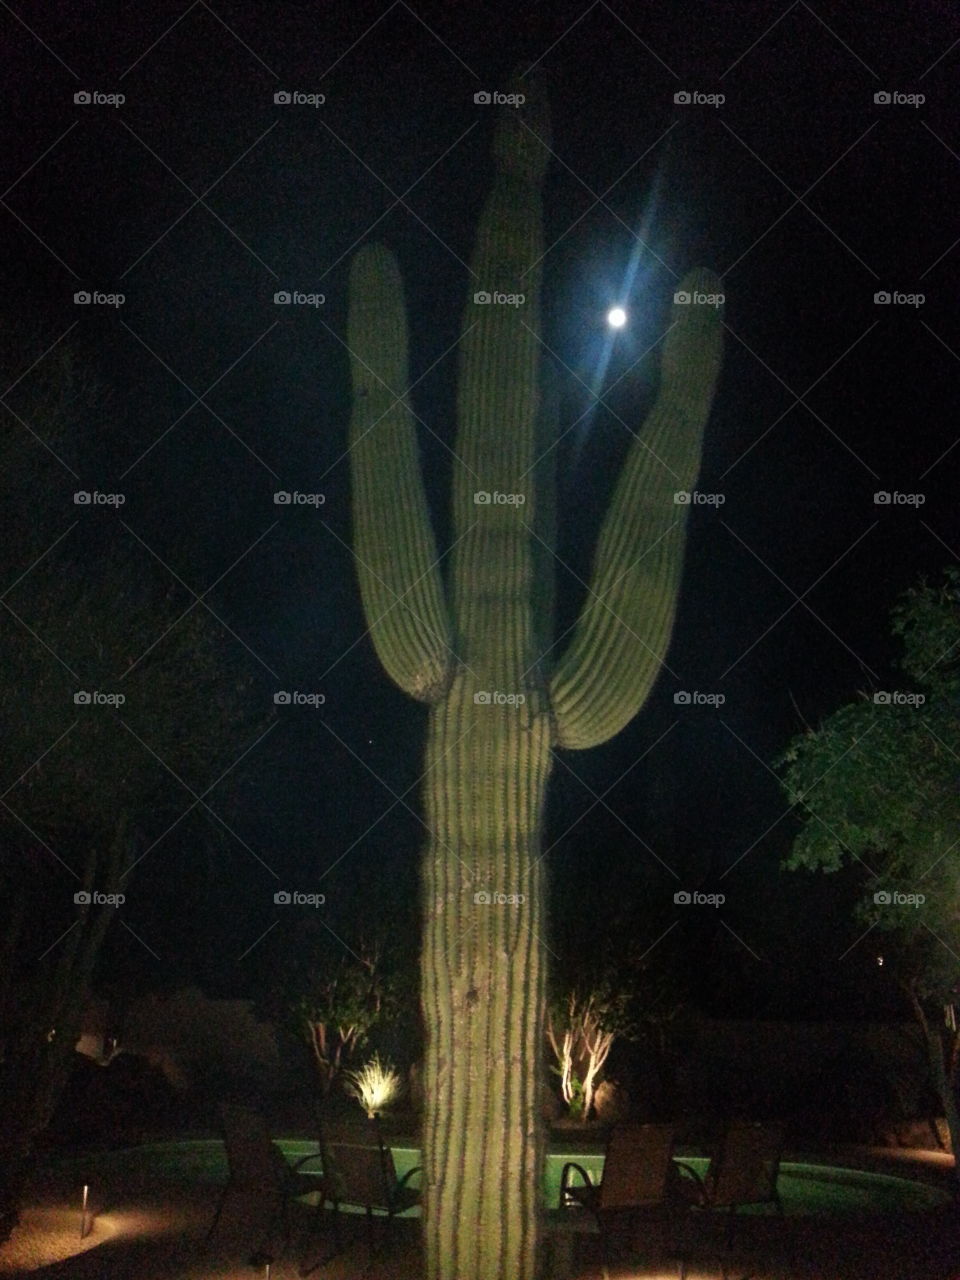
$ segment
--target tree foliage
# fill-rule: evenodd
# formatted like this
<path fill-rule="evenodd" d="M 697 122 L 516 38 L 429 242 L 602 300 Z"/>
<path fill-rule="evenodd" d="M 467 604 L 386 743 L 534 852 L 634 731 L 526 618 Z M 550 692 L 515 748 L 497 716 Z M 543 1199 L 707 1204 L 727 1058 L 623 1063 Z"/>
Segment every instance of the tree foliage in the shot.
<path fill-rule="evenodd" d="M 895 935 L 896 943 L 915 958 L 916 976 L 925 998 L 945 998 L 960 974 L 960 614 L 960 571 L 949 569 L 940 585 L 921 584 L 907 592 L 894 610 L 892 631 L 903 640 L 904 655 L 898 667 L 906 678 L 905 688 L 864 693 L 794 740 L 780 759 L 787 794 L 803 822 L 786 867 L 833 872 L 853 859 L 861 864 L 869 884 L 857 912 L 864 924 Z"/>
<path fill-rule="evenodd" d="M 891 628 L 904 647 L 899 665 L 904 687 L 865 693 L 795 739 L 777 763 L 782 770 L 784 787 L 802 822 L 786 868 L 833 872 L 854 860 L 863 868 L 865 888 L 855 911 L 865 931 L 877 930 L 885 936 L 884 961 L 906 996 L 927 1042 L 931 1072 L 950 1126 L 955 1148 L 960 1150 L 960 1132 L 955 1105 L 958 1059 L 955 1006 L 960 985 L 960 571 L 949 567 L 938 584 L 923 582 L 907 591 L 894 609 Z"/>
<path fill-rule="evenodd" d="M 399 1008 L 401 985 L 399 976 L 380 942 L 361 941 L 355 951 L 338 945 L 335 953 L 330 946 L 314 946 L 299 974 L 292 981 L 289 1009 L 296 1031 L 310 1047 L 318 1070 L 322 1093 L 326 1096 L 348 1060 L 367 1043 L 375 1025 L 396 1015 Z"/>

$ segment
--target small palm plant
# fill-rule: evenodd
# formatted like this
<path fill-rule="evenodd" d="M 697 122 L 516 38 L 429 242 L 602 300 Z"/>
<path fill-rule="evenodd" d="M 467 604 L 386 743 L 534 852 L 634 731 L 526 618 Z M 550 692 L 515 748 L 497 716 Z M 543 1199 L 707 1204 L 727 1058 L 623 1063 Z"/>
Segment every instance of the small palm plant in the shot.
<path fill-rule="evenodd" d="M 400 1094 L 402 1085 L 401 1076 L 389 1061 L 382 1062 L 376 1053 L 370 1060 L 357 1070 L 346 1073 L 345 1084 L 346 1091 L 358 1100 L 370 1119 L 394 1102 Z"/>

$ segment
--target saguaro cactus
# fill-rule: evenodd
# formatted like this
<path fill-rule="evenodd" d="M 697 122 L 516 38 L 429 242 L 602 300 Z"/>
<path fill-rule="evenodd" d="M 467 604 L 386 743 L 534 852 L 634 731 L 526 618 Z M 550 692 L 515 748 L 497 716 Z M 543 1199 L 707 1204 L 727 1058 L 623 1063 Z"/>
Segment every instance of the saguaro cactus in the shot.
<path fill-rule="evenodd" d="M 544 1034 L 545 906 L 542 834 L 545 794 L 555 749 L 593 747 L 620 731 L 644 703 L 669 644 L 682 567 L 687 507 L 674 504 L 674 492 L 693 488 L 720 360 L 721 324 L 713 307 L 676 304 L 663 349 L 661 387 L 644 432 L 632 446 L 602 530 L 588 594 L 569 646 L 551 663 L 552 561 L 548 554 L 553 486 L 543 462 L 550 428 L 541 372 L 539 264 L 544 252 L 540 189 L 549 154 L 547 105 L 535 86 L 524 85 L 526 107 L 505 109 L 496 127 L 494 184 L 481 217 L 460 349 L 453 499 L 454 538 L 443 582 L 419 465 L 414 416 L 408 396 L 407 332 L 400 276 L 394 258 L 383 246 L 364 246 L 351 268 L 348 335 L 355 398 L 351 432 L 355 556 L 369 632 L 386 672 L 402 689 L 430 706 L 423 803 L 429 835 L 423 851 L 421 997 L 427 1037 L 424 1077 L 424 1229 L 427 1280 L 534 1280 L 543 1144 L 537 1097 Z M 688 292 L 718 292 L 715 277 L 695 271 L 680 286 Z M 525 297 L 521 305 L 473 301 L 476 290 Z"/>

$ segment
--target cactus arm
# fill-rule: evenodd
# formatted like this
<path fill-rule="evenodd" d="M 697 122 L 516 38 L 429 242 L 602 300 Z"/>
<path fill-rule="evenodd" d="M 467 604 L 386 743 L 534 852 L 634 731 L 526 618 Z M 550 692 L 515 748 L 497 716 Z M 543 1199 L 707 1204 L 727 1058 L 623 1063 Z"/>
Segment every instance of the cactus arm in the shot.
<path fill-rule="evenodd" d="M 694 489 L 699 469 L 703 431 L 711 406 L 721 361 L 722 323 L 719 309 L 708 305 L 673 303 L 673 324 L 665 341 L 659 393 L 642 435 L 632 444 L 599 538 L 590 587 L 570 644 L 552 674 L 550 692 L 560 746 L 575 749 L 589 748 L 610 739 L 634 717 L 646 698 L 662 666 L 671 637 L 683 565 L 688 506 L 674 503 L 674 493 Z M 688 292 L 720 293 L 719 281 L 707 270 L 688 274 L 680 288 Z"/>
<path fill-rule="evenodd" d="M 353 543 L 363 604 L 375 650 L 387 673 L 402 690 L 421 701 L 434 702 L 447 688 L 454 666 L 450 645 L 450 629 L 433 532 L 423 486 L 413 416 L 404 394 L 408 383 L 407 334 L 402 287 L 396 260 L 382 245 L 371 245 L 360 250 L 351 267 L 348 338 L 354 395 L 350 442 L 353 491 Z"/>

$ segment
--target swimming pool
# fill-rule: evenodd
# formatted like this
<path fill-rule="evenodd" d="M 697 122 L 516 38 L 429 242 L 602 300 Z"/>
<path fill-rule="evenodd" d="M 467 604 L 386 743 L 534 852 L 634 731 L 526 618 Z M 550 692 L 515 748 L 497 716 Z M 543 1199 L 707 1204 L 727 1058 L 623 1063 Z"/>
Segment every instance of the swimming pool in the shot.
<path fill-rule="evenodd" d="M 949 1194 L 938 1187 L 899 1176 L 823 1164 L 782 1162 L 778 1186 L 785 1213 L 792 1215 L 848 1215 L 919 1211 L 938 1208 L 949 1202 Z M 167 1180 L 179 1183 L 223 1183 L 229 1174 L 223 1145 L 219 1140 L 186 1140 L 148 1144 L 135 1148 L 93 1154 L 75 1163 L 84 1169 L 128 1186 L 136 1182 L 151 1185 Z M 547 1157 L 543 1185 L 546 1205 L 557 1206 L 562 1165 L 571 1159 L 585 1168 L 595 1183 L 603 1173 L 603 1155 L 551 1152 Z M 291 1163 L 317 1151 L 313 1141 L 278 1139 L 277 1144 Z M 421 1162 L 418 1148 L 396 1146 L 392 1148 L 398 1175 L 402 1176 Z M 706 1158 L 682 1158 L 702 1176 L 708 1164 Z M 320 1170 L 318 1161 L 304 1171 Z M 758 1207 L 755 1212 L 767 1212 L 766 1208 Z"/>

